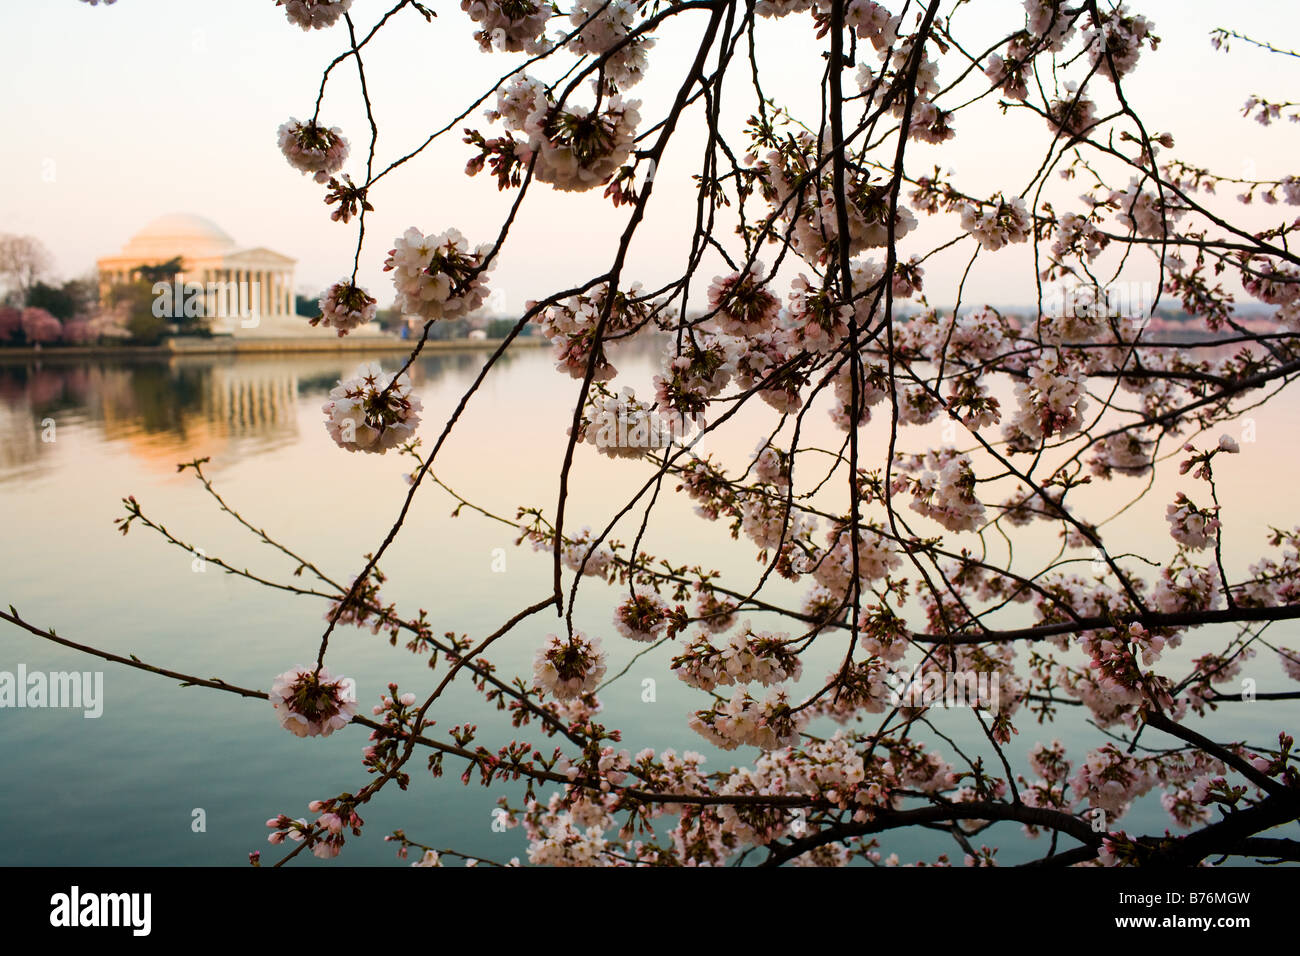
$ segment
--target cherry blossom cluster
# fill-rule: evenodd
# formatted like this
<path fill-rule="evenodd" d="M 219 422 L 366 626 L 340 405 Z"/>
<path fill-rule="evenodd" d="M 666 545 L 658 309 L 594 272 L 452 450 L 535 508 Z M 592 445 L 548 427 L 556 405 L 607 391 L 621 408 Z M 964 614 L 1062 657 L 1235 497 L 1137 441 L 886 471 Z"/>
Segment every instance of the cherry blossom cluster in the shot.
<path fill-rule="evenodd" d="M 551 47 L 545 35 L 545 29 L 553 14 L 553 8 L 549 3 L 526 0 L 461 0 L 461 7 L 480 28 L 473 34 L 482 51 L 525 52 L 531 54 L 542 53 Z"/>
<path fill-rule="evenodd" d="M 1135 176 L 1125 190 L 1113 190 L 1109 197 L 1109 203 L 1116 210 L 1115 219 L 1125 230 L 1133 230 L 1139 235 L 1154 238 L 1158 238 L 1171 234 L 1177 221 L 1187 212 L 1170 198 L 1162 198 L 1153 191 L 1144 189 Z"/>
<path fill-rule="evenodd" d="M 619 633 L 630 640 L 643 643 L 654 642 L 663 637 L 673 637 L 685 624 L 685 612 L 683 608 L 671 609 L 654 595 L 642 593 L 632 596 L 617 607 L 614 617 L 614 624 Z"/>
<path fill-rule="evenodd" d="M 1271 537 L 1272 546 L 1287 545 L 1279 561 L 1267 556 L 1252 564 L 1249 569 L 1249 578 L 1234 589 L 1239 602 L 1252 606 L 1262 607 L 1294 603 L 1300 603 L 1300 548 L 1297 540 L 1300 536 L 1300 529 L 1288 532 L 1273 530 Z"/>
<path fill-rule="evenodd" d="M 1053 52 L 1061 51 L 1075 32 L 1077 19 L 1081 11 L 1068 9 L 1060 0 L 1024 0 L 1027 20 L 1026 25 L 1029 32 L 1041 42 L 1046 50 Z"/>
<path fill-rule="evenodd" d="M 648 67 L 647 55 L 655 41 L 641 34 L 631 37 L 635 28 L 638 5 L 630 0 L 576 0 L 568 18 L 575 33 L 567 46 L 576 54 L 604 58 L 600 71 L 609 90 L 625 89 L 639 82 Z"/>
<path fill-rule="evenodd" d="M 517 74 L 497 92 L 497 107 L 487 113 L 489 120 L 500 120 L 509 134 L 522 134 L 523 140 L 515 140 L 512 135 L 480 146 L 509 164 L 532 169 L 533 177 L 562 191 L 581 192 L 606 183 L 629 158 L 640 117 L 638 100 L 624 100 L 619 93 L 600 98 L 598 108 L 558 103 L 544 83 L 525 74 Z M 471 173 L 481 166 L 482 158 L 470 166 Z"/>
<path fill-rule="evenodd" d="M 887 20 L 889 12 L 878 4 L 868 2 L 857 6 L 871 13 L 866 20 L 861 22 L 856 31 L 860 37 L 869 38 L 881 63 L 879 71 L 873 70 L 864 56 L 856 77 L 860 91 L 869 97 L 873 106 L 883 106 L 886 99 L 892 99 L 890 113 L 904 128 L 909 139 L 932 144 L 940 144 L 954 137 L 956 133 L 951 124 L 952 113 L 939 107 L 933 99 L 939 91 L 938 63 L 929 57 L 927 49 L 922 47 L 911 84 L 914 95 L 910 119 L 907 113 L 906 97 L 894 94 L 900 84 L 907 81 L 913 60 L 915 39 L 911 37 L 898 38 L 897 31 L 900 21 L 896 16 Z"/>
<path fill-rule="evenodd" d="M 764 195 L 792 230 L 791 243 L 796 252 L 809 262 L 823 264 L 830 261 L 838 245 L 839 226 L 832 177 L 824 172 L 810 185 L 807 177 L 814 175 L 813 160 L 819 154 L 817 137 L 802 131 L 790 141 L 765 153 L 761 159 L 757 151 L 746 154 L 745 161 L 762 185 Z M 897 241 L 906 238 L 918 221 L 905 204 L 898 203 L 891 218 L 891 183 L 886 180 L 875 181 L 863 174 L 846 184 L 846 216 L 849 227 L 848 245 L 851 256 L 870 248 L 887 246 L 892 234 Z"/>
<path fill-rule="evenodd" d="M 328 736 L 349 723 L 356 712 L 356 696 L 353 681 L 349 678 L 332 676 L 326 667 L 317 669 L 297 667 L 278 675 L 273 682 L 269 698 L 282 726 L 296 736 Z"/>
<path fill-rule="evenodd" d="M 755 263 L 746 272 L 716 277 L 708 291 L 709 307 L 715 312 L 714 321 L 719 330 L 730 335 L 741 336 L 770 331 L 781 309 L 780 301 L 763 284 L 764 269 L 761 263 Z"/>
<path fill-rule="evenodd" d="M 1096 103 L 1072 81 L 1067 81 L 1064 85 L 1064 96 L 1053 98 L 1047 109 L 1047 119 L 1051 127 L 1071 136 L 1083 136 L 1090 132 L 1097 122 Z"/>
<path fill-rule="evenodd" d="M 368 323 L 375 317 L 377 310 L 377 300 L 351 280 L 345 278 L 329 287 L 320 297 L 319 304 L 321 315 L 311 320 L 310 325 L 336 328 L 339 337 L 343 337 L 350 331 Z"/>
<path fill-rule="evenodd" d="M 798 680 L 802 673 L 802 663 L 797 653 L 789 647 L 789 635 L 753 631 L 747 621 L 742 629 L 733 633 L 722 648 L 714 647 L 703 634 L 687 645 L 672 661 L 672 668 L 679 678 L 691 686 L 710 692 L 719 685 L 758 683 L 767 686 Z"/>
<path fill-rule="evenodd" d="M 405 316 L 416 316 L 426 319 L 461 318 L 479 308 L 490 294 L 485 273 L 496 265 L 496 259 L 489 259 L 493 246 L 487 243 L 471 248 L 463 235 L 454 227 L 438 234 L 425 235 L 413 227 L 396 239 L 384 263 L 384 270 L 393 273 L 397 309 Z"/>
<path fill-rule="evenodd" d="M 391 629 L 396 629 L 395 604 L 384 608 L 380 602 L 379 589 L 386 577 L 375 567 L 367 577 L 359 582 L 355 580 L 352 585 L 353 592 L 351 597 L 332 602 L 330 609 L 323 616 L 324 620 L 360 627 L 367 627 L 376 635 L 387 626 Z"/>
<path fill-rule="evenodd" d="M 327 128 L 312 120 L 305 123 L 292 118 L 278 128 L 278 138 L 281 151 L 291 166 L 305 174 L 312 173 L 316 182 L 324 184 L 328 182 L 331 174 L 338 172 L 342 167 L 349 153 L 349 145 L 338 127 Z"/>
<path fill-rule="evenodd" d="M 1085 636 L 1082 645 L 1092 658 L 1090 665 L 1094 690 L 1112 706 L 1124 706 L 1135 712 L 1149 704 L 1166 711 L 1175 710 L 1186 703 L 1176 705 L 1171 691 L 1172 681 L 1146 670 L 1158 659 L 1166 644 L 1166 637 L 1159 633 L 1151 633 L 1141 624 L 1135 623 L 1115 632 L 1094 632 Z M 1174 632 L 1168 639 L 1168 645 L 1176 647 L 1181 639 Z"/>
<path fill-rule="evenodd" d="M 752 768 L 736 767 L 706 777 L 700 754 L 665 751 L 658 759 L 648 747 L 630 760 L 603 749 L 601 763 L 609 761 L 617 776 L 625 766 L 650 791 L 687 795 L 711 792 L 738 800 L 697 806 L 669 801 L 645 806 L 646 817 L 674 816 L 678 819 L 664 839 L 637 839 L 630 821 L 615 832 L 617 797 L 613 790 L 595 796 L 574 786 L 554 795 L 544 805 L 532 799 L 523 808 L 523 821 L 530 840 L 530 855 L 552 863 L 612 866 L 643 865 L 721 866 L 742 848 L 768 845 L 787 835 L 804 836 L 819 829 L 821 811 L 793 810 L 751 802 L 763 796 L 805 799 L 865 823 L 877 809 L 900 809 L 903 789 L 939 793 L 951 791 L 959 777 L 941 757 L 913 744 L 885 741 L 880 754 L 864 760 L 860 736 L 840 731 L 828 739 L 811 741 L 798 748 L 774 749 L 759 755 Z M 877 863 L 881 862 L 873 840 L 857 848 L 817 849 L 798 858 L 796 865 L 846 865 L 855 853 Z"/>
<path fill-rule="evenodd" d="M 694 712 L 688 725 L 707 740 L 724 750 L 733 750 L 740 746 L 753 746 L 768 750 L 791 746 L 798 742 L 800 729 L 807 721 L 807 714 L 793 710 L 783 689 L 773 689 L 762 702 L 757 700 L 739 685 L 729 701 L 719 703 L 710 709 Z"/>
<path fill-rule="evenodd" d="M 941 452 L 934 455 L 939 468 L 937 473 L 927 472 L 912 482 L 910 489 L 913 496 L 911 507 L 918 512 L 937 521 L 951 531 L 974 531 L 984 519 L 985 509 L 975 492 L 976 480 L 969 457 Z"/>
<path fill-rule="evenodd" d="M 1085 36 L 1084 43 L 1091 64 L 1102 74 L 1118 82 L 1119 78 L 1135 69 L 1144 43 L 1154 50 L 1159 45 L 1159 39 L 1152 31 L 1153 23 L 1143 16 L 1130 14 L 1127 7 L 1122 4 L 1112 10 L 1098 9 L 1099 26 L 1094 27 L 1090 21 L 1084 28 Z"/>
<path fill-rule="evenodd" d="M 902 565 L 903 560 L 883 529 L 870 523 L 863 523 L 857 530 L 855 543 L 854 533 L 848 525 L 837 526 L 827 530 L 825 548 L 812 550 L 795 562 L 794 570 L 800 573 L 810 573 L 821 586 L 837 596 L 847 594 L 852 584 L 855 565 L 855 550 L 858 580 L 864 585 L 883 579 L 891 572 Z"/>
<path fill-rule="evenodd" d="M 734 602 L 721 598 L 714 591 L 702 590 L 696 604 L 697 622 L 709 633 L 724 633 L 735 624 L 737 606 Z"/>
<path fill-rule="evenodd" d="M 315 836 L 311 848 L 314 856 L 326 859 L 337 857 L 341 851 L 345 842 L 345 830 L 356 836 L 361 836 L 364 821 L 356 811 L 354 803 L 347 799 L 332 798 L 325 800 L 313 800 L 308 807 L 309 811 L 320 814 L 315 822 Z"/>
<path fill-rule="evenodd" d="M 782 499 L 766 494 L 756 493 L 745 496 L 740 505 L 741 530 L 760 550 L 780 550 L 793 554 L 794 544 L 810 537 L 815 527 L 815 520 L 796 510 L 789 508 Z"/>
<path fill-rule="evenodd" d="M 1211 567 L 1200 568 L 1176 561 L 1163 568 L 1152 593 L 1152 603 L 1155 608 L 1166 613 L 1212 610 L 1221 600 L 1221 584 L 1217 568 Z"/>
<path fill-rule="evenodd" d="M 637 459 L 683 442 L 692 429 L 703 422 L 697 417 L 686 417 L 673 410 L 666 413 L 658 411 L 652 404 L 638 400 L 630 387 L 624 387 L 618 394 L 594 390 L 589 400 L 588 413 L 580 427 L 580 437 L 607 457 Z"/>
<path fill-rule="evenodd" d="M 286 16 L 290 22 L 307 31 L 314 29 L 324 29 L 332 25 L 351 8 L 352 0 L 276 0 L 277 5 L 284 6 Z"/>
<path fill-rule="evenodd" d="M 975 237 L 983 248 L 993 252 L 1006 245 L 1024 242 L 1031 236 L 1032 220 L 1023 197 L 1016 197 L 1009 201 L 1000 198 L 990 202 L 987 208 L 974 204 L 969 204 L 962 210 L 961 219 L 962 228 Z"/>
<path fill-rule="evenodd" d="M 1247 261 L 1242 279 L 1242 283 L 1247 292 L 1261 301 L 1278 307 L 1276 317 L 1283 326 L 1292 331 L 1300 331 L 1300 270 L 1292 266 L 1281 266 L 1266 257 L 1259 257 Z"/>
<path fill-rule="evenodd" d="M 1029 81 L 1033 75 L 1033 70 L 1030 40 L 1027 35 L 1017 35 L 1008 44 L 1005 57 L 996 51 L 988 56 L 984 72 L 994 87 L 1000 90 L 1001 94 L 1016 100 L 1024 101 L 1029 93 Z"/>
<path fill-rule="evenodd" d="M 608 302 L 608 283 L 590 294 L 581 294 L 569 297 L 540 311 L 534 319 L 539 329 L 552 341 L 557 369 L 579 379 L 585 378 L 590 365 L 593 382 L 605 382 L 616 376 L 617 370 L 608 359 L 603 343 L 616 339 L 638 329 L 652 317 L 655 308 L 653 303 L 645 300 L 639 283 L 634 283 L 625 291 L 615 291 L 612 302 Z M 596 331 L 601 328 L 601 345 L 596 348 Z M 593 362 L 591 354 L 595 347 L 598 351 Z"/>
<path fill-rule="evenodd" d="M 1295 651 L 1288 648 L 1279 648 L 1277 653 L 1281 663 L 1283 670 L 1289 678 L 1296 681 L 1300 681 L 1300 652 Z"/>
<path fill-rule="evenodd" d="M 352 377 L 342 380 L 330 391 L 328 399 L 322 407 L 327 432 L 338 445 L 352 452 L 383 453 L 410 440 L 419 424 L 422 401 L 412 393 L 409 377 L 404 373 L 386 373 L 377 363 L 369 363 L 359 367 Z"/>
<path fill-rule="evenodd" d="M 588 638 L 576 631 L 569 640 L 552 634 L 536 653 L 534 663 L 534 684 L 557 699 L 568 700 L 594 691 L 607 670 L 599 638 Z"/>
<path fill-rule="evenodd" d="M 286 838 L 295 842 L 302 842 L 315 828 L 304 818 L 293 819 L 283 814 L 266 820 L 266 826 L 274 831 L 268 835 L 268 842 L 274 845 L 282 844 Z"/>
<path fill-rule="evenodd" d="M 751 456 L 753 463 L 752 473 L 758 482 L 770 484 L 780 488 L 788 487 L 790 483 L 790 460 L 788 455 L 765 439 L 760 442 L 756 450 Z"/>
<path fill-rule="evenodd" d="M 337 206 L 330 214 L 331 221 L 347 223 L 360 212 L 372 212 L 374 208 L 367 198 L 369 188 L 365 185 L 359 186 L 354 183 L 350 175 L 345 174 L 339 177 L 329 177 L 326 183 L 328 189 L 324 199 L 326 204 Z"/>
<path fill-rule="evenodd" d="M 605 830 L 614 828 L 613 819 L 599 803 L 580 801 L 568 810 L 560 806 L 560 794 L 555 794 L 543 810 L 534 800 L 528 806 L 526 830 L 530 839 L 527 858 L 532 865 L 561 867 L 608 865 L 605 854 L 608 843 L 604 836 Z"/>
<path fill-rule="evenodd" d="M 849 322 L 854 316 L 854 308 L 837 296 L 828 286 L 818 284 L 801 273 L 791 283 L 787 311 L 778 317 L 779 327 L 797 330 L 802 339 L 803 347 L 812 352 L 824 353 L 835 351 L 849 334 Z M 862 283 L 855 274 L 855 286 L 869 295 L 869 283 Z"/>
<path fill-rule="evenodd" d="M 1169 522 L 1171 536 L 1181 545 L 1194 550 L 1202 550 L 1214 544 L 1217 540 L 1220 522 L 1217 516 L 1217 509 L 1206 510 L 1199 508 L 1184 494 L 1179 491 L 1173 503 L 1167 506 L 1165 519 Z"/>
<path fill-rule="evenodd" d="M 1090 461 L 1092 473 L 1104 478 L 1109 478 L 1116 473 L 1128 476 L 1138 476 L 1148 473 L 1153 462 L 1154 439 L 1145 437 L 1141 432 L 1123 432 L 1110 435 L 1099 441 Z"/>
<path fill-rule="evenodd" d="M 1098 227 L 1093 216 L 1069 212 L 1065 212 L 1055 222 L 1056 238 L 1051 247 L 1051 255 L 1058 262 L 1062 261 L 1069 255 L 1081 256 L 1088 263 L 1094 262 L 1110 241 Z"/>
<path fill-rule="evenodd" d="M 1070 781 L 1071 787 L 1080 798 L 1086 800 L 1092 807 L 1104 810 L 1110 820 L 1117 819 L 1127 812 L 1133 801 L 1149 792 L 1157 783 L 1142 759 L 1125 753 L 1112 744 L 1107 744 L 1096 750 L 1090 751 Z"/>
<path fill-rule="evenodd" d="M 419 709 L 414 693 L 400 693 L 397 683 L 389 683 L 387 694 L 380 695 L 380 702 L 372 707 L 372 714 L 379 719 L 379 726 L 372 729 L 366 745 L 362 750 L 362 763 L 370 773 L 381 777 L 392 776 L 402 788 L 408 785 L 411 776 L 402 768 L 406 737 L 412 733 L 422 733 L 434 725 L 434 720 L 417 720 Z"/>
<path fill-rule="evenodd" d="M 562 551 L 562 561 L 569 570 L 604 579 L 614 561 L 613 552 L 607 547 L 594 544 L 594 533 L 590 527 L 584 527 L 578 534 L 564 544 Z M 535 539 L 535 546 L 540 550 L 550 551 L 554 546 L 551 540 Z"/>
<path fill-rule="evenodd" d="M 660 372 L 653 377 L 657 408 L 666 414 L 690 417 L 702 422 L 713 398 L 721 394 L 736 374 L 738 357 L 743 347 L 736 338 L 699 330 L 680 345 L 671 342 L 666 348 Z"/>
<path fill-rule="evenodd" d="M 806 12 L 813 8 L 813 0 L 758 0 L 755 7 L 757 14 L 766 18 L 777 19 L 793 14 Z"/>
<path fill-rule="evenodd" d="M 1067 436 L 1080 430 L 1088 404 L 1085 395 L 1085 369 L 1072 355 L 1056 350 L 1044 350 L 1027 370 L 1028 378 L 1017 382 L 1014 389 L 1018 407 L 1014 416 L 1004 427 L 1004 434 L 1014 451 L 1031 451 L 1044 440 L 1053 436 Z"/>

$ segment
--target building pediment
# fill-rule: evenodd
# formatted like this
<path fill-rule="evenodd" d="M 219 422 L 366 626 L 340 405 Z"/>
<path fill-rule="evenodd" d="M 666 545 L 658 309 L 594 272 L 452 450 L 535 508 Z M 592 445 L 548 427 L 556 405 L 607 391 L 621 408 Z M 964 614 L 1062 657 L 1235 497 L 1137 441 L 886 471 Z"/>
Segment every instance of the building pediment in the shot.
<path fill-rule="evenodd" d="M 281 267 L 286 268 L 295 264 L 297 260 L 273 251 L 264 247 L 257 247 L 237 251 L 224 255 L 224 262 L 230 267 Z"/>

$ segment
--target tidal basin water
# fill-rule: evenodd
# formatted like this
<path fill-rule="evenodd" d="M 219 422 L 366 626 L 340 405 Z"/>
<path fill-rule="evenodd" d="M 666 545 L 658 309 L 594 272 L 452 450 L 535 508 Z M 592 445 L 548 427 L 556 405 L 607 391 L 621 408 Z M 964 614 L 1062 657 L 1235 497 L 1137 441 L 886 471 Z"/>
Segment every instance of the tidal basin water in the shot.
<path fill-rule="evenodd" d="M 328 439 L 319 409 L 330 387 L 359 363 L 359 356 L 305 355 L 157 360 L 0 360 L 0 603 L 67 638 L 188 674 L 268 690 L 275 674 L 314 661 L 327 603 L 268 589 L 205 565 L 138 525 L 124 538 L 113 525 L 128 494 L 179 539 L 271 580 L 293 582 L 294 563 L 240 528 L 177 463 L 210 456 L 206 471 L 230 507 L 337 579 L 350 581 L 383 538 L 406 494 L 410 459 L 346 453 Z M 280 729 L 269 703 L 193 687 L 79 654 L 0 623 L 0 672 L 103 672 L 102 716 L 88 719 L 76 708 L 0 708 L 0 864 L 243 864 L 252 849 L 271 863 L 283 850 L 266 844 L 265 819 L 281 812 L 309 819 L 308 801 L 358 789 L 369 779 L 359 762 L 367 731 L 348 727 L 326 739 L 300 740 Z M 382 562 L 384 597 L 409 618 L 424 607 L 435 631 L 482 637 L 549 591 L 550 557 L 516 545 L 514 529 L 470 511 L 453 518 L 454 499 L 431 484 L 418 494 L 403 531 Z M 579 383 L 555 373 L 548 349 L 514 348 L 474 398 L 433 470 L 442 481 L 484 508 L 510 519 L 522 504 L 554 513 L 565 435 Z M 301 865 L 394 864 L 394 847 L 381 838 L 399 826 L 417 841 L 500 861 L 527 856 L 522 830 L 493 831 L 492 808 L 502 795 L 518 806 L 521 788 L 460 783 L 463 762 L 447 760 L 445 778 L 431 779 L 421 753 L 407 766 L 415 780 L 406 794 L 391 785 L 364 812 L 367 830 L 331 862 L 300 854 Z M 669 674 L 670 644 L 632 662 L 643 646 L 621 639 L 610 622 L 620 592 L 587 578 L 579 591 L 576 624 L 604 641 L 611 675 L 631 669 L 602 694 L 604 722 L 624 730 L 623 747 L 701 751 L 712 768 L 748 763 L 757 752 L 722 753 L 690 731 L 685 720 L 705 699 Z M 1215 465 L 1231 535 L 1224 561 L 1233 576 L 1263 554 L 1266 529 L 1297 525 L 1293 495 L 1298 433 L 1292 395 L 1248 413 L 1254 441 Z M 1160 563 L 1173 554 L 1163 510 L 1177 490 L 1197 490 L 1174 466 L 1132 505 L 1147 480 L 1122 479 L 1083 490 L 1077 505 L 1092 521 L 1118 514 L 1102 528 L 1113 551 L 1137 551 Z M 656 557 L 722 571 L 744 590 L 762 573 L 751 544 L 693 516 L 692 503 L 669 481 L 642 547 Z M 365 630 L 342 626 L 330 643 L 329 668 L 355 679 L 363 714 L 393 680 L 423 699 L 443 672 Z M 576 458 L 567 528 L 601 527 L 651 472 L 645 464 L 606 460 L 584 445 Z M 425 410 L 420 434 L 430 443 L 489 354 L 471 351 L 425 356 L 412 370 Z M 434 706 L 435 734 L 471 721 L 491 749 L 517 736 L 549 752 L 554 743 L 531 727 L 518 732 L 470 689 L 456 687 Z M 1018 772 L 1033 741 L 1065 740 L 1075 763 L 1104 740 L 1077 708 L 1062 708 L 1055 724 L 1042 728 L 1023 710 L 1010 750 Z M 1221 741 L 1297 727 L 1297 702 L 1226 705 L 1201 727 Z M 530 675 L 533 653 L 559 623 L 551 612 L 533 616 L 490 650 L 503 673 Z M 758 409 L 706 448 L 741 468 L 772 420 Z M 906 861 L 962 853 L 947 835 L 922 830 L 883 842 Z M 964 750 L 996 763 L 969 712 L 949 710 L 935 720 Z M 1005 823 L 974 841 L 1003 846 L 998 862 L 1013 863 L 1046 850 Z M 1054 530 L 1030 529 L 1016 546 L 1018 568 L 1049 560 L 1059 547 Z M 657 350 L 620 357 L 618 381 L 649 395 Z M 1290 689 L 1271 652 L 1264 650 L 1244 669 L 1262 691 Z M 799 687 L 819 681 L 839 662 L 843 639 L 819 641 Z M 1129 832 L 1161 832 L 1173 824 L 1151 797 L 1122 820 Z M 868 468 L 883 464 L 886 425 L 876 420 L 862 432 Z M 809 415 L 808 441 L 826 448 L 839 447 L 824 410 Z M 763 593 L 797 607 L 809 584 L 774 580 Z M 1184 651 L 1220 650 L 1225 629 L 1206 629 L 1190 637 Z M 1273 642 L 1300 648 L 1294 622 L 1268 629 Z M 937 425 L 908 431 L 912 450 L 941 437 Z M 640 520 L 640 507 L 614 533 L 630 544 Z M 646 678 L 656 680 L 654 702 L 642 700 Z M 1003 560 L 1006 545 L 989 540 L 989 556 Z M 1003 623 L 1025 623 L 1024 609 L 1012 609 Z M 824 721 L 808 729 L 829 736 L 835 725 Z M 376 357 L 391 369 L 401 356 Z"/>

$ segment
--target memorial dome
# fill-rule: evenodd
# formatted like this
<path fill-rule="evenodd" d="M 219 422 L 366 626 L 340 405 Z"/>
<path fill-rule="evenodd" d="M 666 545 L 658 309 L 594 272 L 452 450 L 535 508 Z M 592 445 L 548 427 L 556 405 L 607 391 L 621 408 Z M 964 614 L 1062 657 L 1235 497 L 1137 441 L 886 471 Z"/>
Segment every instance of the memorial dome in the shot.
<path fill-rule="evenodd" d="M 132 237 L 123 250 L 122 255 L 147 259 L 165 260 L 177 255 L 193 260 L 217 256 L 234 250 L 235 242 L 229 235 L 211 221 L 197 215 L 177 213 L 163 216 L 154 220 Z"/>

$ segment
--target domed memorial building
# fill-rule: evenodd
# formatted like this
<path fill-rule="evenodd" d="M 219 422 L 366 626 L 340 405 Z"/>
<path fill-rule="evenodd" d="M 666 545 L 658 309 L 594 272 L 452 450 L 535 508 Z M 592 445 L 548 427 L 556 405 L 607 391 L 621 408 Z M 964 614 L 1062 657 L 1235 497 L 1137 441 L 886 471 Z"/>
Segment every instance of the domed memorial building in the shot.
<path fill-rule="evenodd" d="M 167 314 L 207 316 L 212 333 L 240 336 L 279 336 L 314 337 L 331 331 L 311 327 L 306 319 L 294 315 L 294 268 L 296 260 L 264 247 L 238 248 L 236 242 L 218 226 L 203 217 L 187 214 L 170 214 L 154 220 L 131 239 L 119 254 L 100 258 L 97 263 L 102 296 L 114 285 L 137 280 L 140 267 L 163 265 L 179 256 L 183 270 L 171 281 L 172 289 L 161 292 L 158 307 L 168 310 Z"/>

